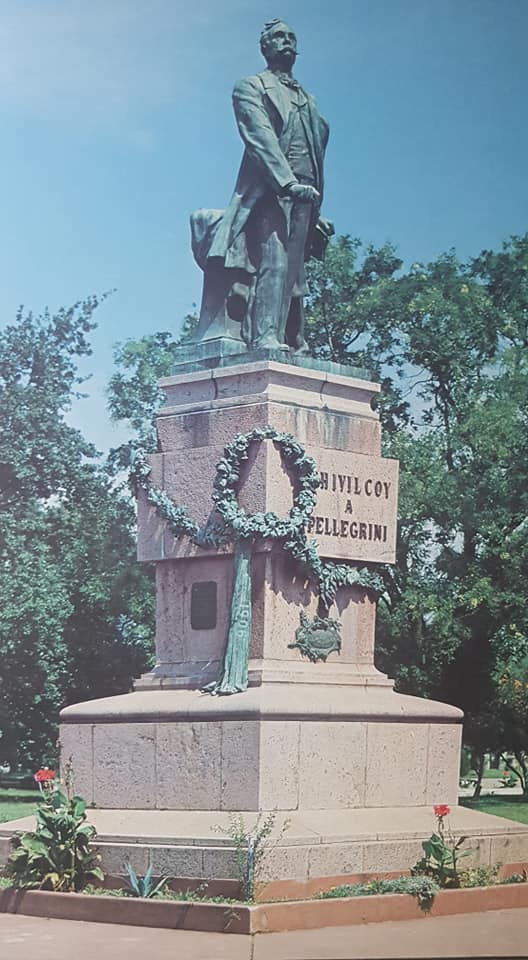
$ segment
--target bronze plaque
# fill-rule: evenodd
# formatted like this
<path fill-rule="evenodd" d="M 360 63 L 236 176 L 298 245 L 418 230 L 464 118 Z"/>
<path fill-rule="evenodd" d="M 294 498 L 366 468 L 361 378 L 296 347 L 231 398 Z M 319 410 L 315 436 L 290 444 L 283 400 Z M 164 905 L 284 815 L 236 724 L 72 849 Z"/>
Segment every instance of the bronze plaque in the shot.
<path fill-rule="evenodd" d="M 217 583 L 214 581 L 206 581 L 204 582 L 196 582 L 192 585 L 191 592 L 191 628 L 197 630 L 210 630 L 215 628 L 217 623 Z"/>

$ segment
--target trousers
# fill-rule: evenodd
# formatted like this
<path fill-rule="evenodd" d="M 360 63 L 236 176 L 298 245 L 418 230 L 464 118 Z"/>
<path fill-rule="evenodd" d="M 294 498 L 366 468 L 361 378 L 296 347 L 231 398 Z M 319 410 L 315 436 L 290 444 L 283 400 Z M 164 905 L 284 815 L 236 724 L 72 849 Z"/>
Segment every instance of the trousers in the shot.
<path fill-rule="evenodd" d="M 246 227 L 251 257 L 255 264 L 256 272 L 251 299 L 248 305 L 249 340 L 255 348 L 283 345 L 299 349 L 304 346 L 304 322 L 303 297 L 306 292 L 305 265 L 305 250 L 314 212 L 312 203 L 295 201 L 289 198 L 280 198 L 271 193 L 265 195 L 255 207 Z"/>

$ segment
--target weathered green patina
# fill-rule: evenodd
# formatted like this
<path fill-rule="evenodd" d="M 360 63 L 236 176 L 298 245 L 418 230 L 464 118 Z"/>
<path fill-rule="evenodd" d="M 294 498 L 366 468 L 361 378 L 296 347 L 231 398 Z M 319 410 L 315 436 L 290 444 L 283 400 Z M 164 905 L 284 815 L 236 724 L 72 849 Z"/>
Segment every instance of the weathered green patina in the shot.
<path fill-rule="evenodd" d="M 290 649 L 298 648 L 301 654 L 306 657 L 312 662 L 325 661 L 331 652 L 340 652 L 342 643 L 340 633 L 340 622 L 330 618 L 316 617 L 309 619 L 303 611 L 300 616 L 301 623 L 295 634 L 295 642 L 288 645 Z"/>
<path fill-rule="evenodd" d="M 235 551 L 235 561 L 234 580 L 230 611 L 230 622 L 221 678 L 209 685 L 204 690 L 215 695 L 226 695 L 244 691 L 248 685 L 248 654 L 251 629 L 251 575 L 250 570 L 252 541 L 246 538 L 237 541 Z"/>
<path fill-rule="evenodd" d="M 176 505 L 163 491 L 153 486 L 150 480 L 150 468 L 143 454 L 137 453 L 130 479 L 135 489 L 141 488 L 175 537 L 185 535 L 202 548 L 215 548 L 230 542 L 235 544 L 235 578 L 231 607 L 230 625 L 222 676 L 207 689 L 215 693 L 237 692 L 247 688 L 247 662 L 251 621 L 250 600 L 251 585 L 250 574 L 251 545 L 257 537 L 281 540 L 283 548 L 302 568 L 308 579 L 313 581 L 322 604 L 327 609 L 332 605 L 339 587 L 357 585 L 378 594 L 384 589 L 383 579 L 378 572 L 370 568 L 322 560 L 318 555 L 315 542 L 307 539 L 306 526 L 313 510 L 320 481 L 315 464 L 295 438 L 268 425 L 234 437 L 224 448 L 224 454 L 218 465 L 211 495 L 218 514 L 201 527 L 190 518 L 185 507 Z M 237 489 L 241 469 L 253 441 L 271 440 L 278 446 L 293 477 L 294 488 L 293 505 L 286 517 L 280 517 L 273 512 L 258 512 L 249 516 L 238 504 Z"/>

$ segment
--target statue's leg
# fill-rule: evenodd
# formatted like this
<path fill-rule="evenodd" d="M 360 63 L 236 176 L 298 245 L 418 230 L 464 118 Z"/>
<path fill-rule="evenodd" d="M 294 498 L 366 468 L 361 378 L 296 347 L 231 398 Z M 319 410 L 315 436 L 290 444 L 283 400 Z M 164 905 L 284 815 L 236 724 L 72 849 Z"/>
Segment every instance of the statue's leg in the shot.
<path fill-rule="evenodd" d="M 287 250 L 288 267 L 283 290 L 283 301 L 282 324 L 278 334 L 290 347 L 299 352 L 306 352 L 308 348 L 304 336 L 304 311 L 303 298 L 306 286 L 305 273 L 305 249 L 313 212 L 311 204 L 298 202 L 293 205 L 290 220 L 290 227 Z"/>
<path fill-rule="evenodd" d="M 283 304 L 283 292 L 288 270 L 287 248 L 288 240 L 287 222 L 284 212 L 274 196 L 268 194 L 255 208 L 246 229 L 251 235 L 251 242 L 258 247 L 258 265 L 252 307 L 252 344 L 254 348 L 279 349 L 287 349 L 284 339 Z"/>
<path fill-rule="evenodd" d="M 309 353 L 309 348 L 305 338 L 304 329 L 305 325 L 304 304 L 304 297 L 301 295 L 291 297 L 290 306 L 287 319 L 285 340 L 289 347 L 296 353 L 304 354 Z"/>

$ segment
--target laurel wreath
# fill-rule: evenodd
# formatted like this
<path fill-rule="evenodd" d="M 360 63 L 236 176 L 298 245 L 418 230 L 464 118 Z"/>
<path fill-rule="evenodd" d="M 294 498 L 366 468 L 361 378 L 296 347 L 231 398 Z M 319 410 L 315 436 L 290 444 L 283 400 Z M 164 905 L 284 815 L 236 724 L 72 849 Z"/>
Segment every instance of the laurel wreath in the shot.
<path fill-rule="evenodd" d="M 217 548 L 222 545 L 244 539 L 254 540 L 258 537 L 282 541 L 283 548 L 304 570 L 310 580 L 314 581 L 322 602 L 328 609 L 334 601 L 338 589 L 343 586 L 358 585 L 378 596 L 384 589 L 384 581 L 379 571 L 383 565 L 377 564 L 375 569 L 320 559 L 315 541 L 307 539 L 306 527 L 315 505 L 320 480 L 315 463 L 295 438 L 268 425 L 234 437 L 224 448 L 223 456 L 217 465 L 211 500 L 217 510 L 202 528 L 192 520 L 185 507 L 176 505 L 163 491 L 153 485 L 150 478 L 151 469 L 142 450 L 136 452 L 130 478 L 134 489 L 141 487 L 161 518 L 166 522 L 174 537 L 186 535 L 197 545 L 206 548 Z M 248 456 L 251 443 L 272 440 L 279 449 L 293 478 L 294 489 L 293 504 L 287 516 L 282 518 L 272 511 L 247 514 L 238 503 L 237 490 L 241 469 Z"/>

